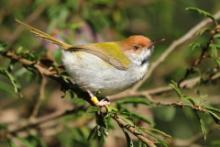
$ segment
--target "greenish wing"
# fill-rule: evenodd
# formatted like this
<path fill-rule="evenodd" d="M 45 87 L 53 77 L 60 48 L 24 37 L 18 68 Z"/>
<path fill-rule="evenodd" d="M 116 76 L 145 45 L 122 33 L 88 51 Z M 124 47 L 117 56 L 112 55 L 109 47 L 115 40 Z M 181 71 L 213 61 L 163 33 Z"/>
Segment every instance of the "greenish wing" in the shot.
<path fill-rule="evenodd" d="M 119 43 L 109 42 L 104 42 L 102 43 L 94 43 L 80 46 L 76 47 L 74 47 L 76 50 L 83 51 L 93 54 L 97 56 L 103 60 L 110 64 L 116 68 L 122 70 L 126 70 L 129 66 L 131 62 L 129 58 L 123 53 L 118 44 Z"/>

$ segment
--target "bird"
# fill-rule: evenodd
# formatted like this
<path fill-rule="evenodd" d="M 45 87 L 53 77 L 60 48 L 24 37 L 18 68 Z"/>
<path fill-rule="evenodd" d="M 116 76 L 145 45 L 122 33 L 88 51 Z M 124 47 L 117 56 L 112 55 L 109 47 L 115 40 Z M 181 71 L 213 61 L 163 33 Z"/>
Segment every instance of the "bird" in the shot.
<path fill-rule="evenodd" d="M 31 32 L 37 36 L 61 47 L 62 49 L 62 62 L 66 71 L 71 78 L 71 81 L 75 84 L 79 85 L 82 89 L 88 92 L 91 98 L 92 103 L 96 106 L 102 106 L 109 105 L 111 102 L 104 100 L 99 100 L 95 95 L 97 92 L 104 96 L 107 96 L 119 93 L 127 89 L 142 79 L 148 70 L 149 62 L 155 43 L 149 38 L 142 35 L 132 35 L 127 38 L 118 41 L 104 42 L 90 43 L 79 45 L 72 45 L 57 39 L 54 37 L 32 26 L 21 21 L 16 19 L 16 22 L 24 26 Z"/>

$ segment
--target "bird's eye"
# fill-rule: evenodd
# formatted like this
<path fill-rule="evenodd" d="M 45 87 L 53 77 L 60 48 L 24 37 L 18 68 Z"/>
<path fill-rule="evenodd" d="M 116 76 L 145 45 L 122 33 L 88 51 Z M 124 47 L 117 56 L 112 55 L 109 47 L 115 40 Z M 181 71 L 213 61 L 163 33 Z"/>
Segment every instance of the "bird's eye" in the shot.
<path fill-rule="evenodd" d="M 133 48 L 135 50 L 137 50 L 141 47 L 138 45 L 134 45 Z"/>

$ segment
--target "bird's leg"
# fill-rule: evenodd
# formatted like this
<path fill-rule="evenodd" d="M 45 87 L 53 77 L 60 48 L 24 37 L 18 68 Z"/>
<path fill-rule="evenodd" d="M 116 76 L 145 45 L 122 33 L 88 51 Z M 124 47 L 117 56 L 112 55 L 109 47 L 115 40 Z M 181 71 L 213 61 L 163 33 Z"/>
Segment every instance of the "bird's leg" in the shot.
<path fill-rule="evenodd" d="M 98 104 L 100 106 L 105 106 L 110 105 L 110 101 L 106 98 L 102 99 L 101 99 Z"/>
<path fill-rule="evenodd" d="M 108 99 L 103 99 L 99 101 L 98 99 L 91 91 L 87 90 L 88 94 L 89 92 L 91 102 L 96 106 L 100 106 L 100 107 L 109 105 L 110 103 Z"/>

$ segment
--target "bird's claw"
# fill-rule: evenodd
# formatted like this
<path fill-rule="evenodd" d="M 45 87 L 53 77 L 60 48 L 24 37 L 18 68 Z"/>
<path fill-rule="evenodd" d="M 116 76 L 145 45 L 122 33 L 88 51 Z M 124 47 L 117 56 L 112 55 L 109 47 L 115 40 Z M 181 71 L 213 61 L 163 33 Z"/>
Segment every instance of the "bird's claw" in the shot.
<path fill-rule="evenodd" d="M 110 101 L 105 99 L 103 99 L 99 101 L 97 105 L 101 107 L 110 105 Z"/>

